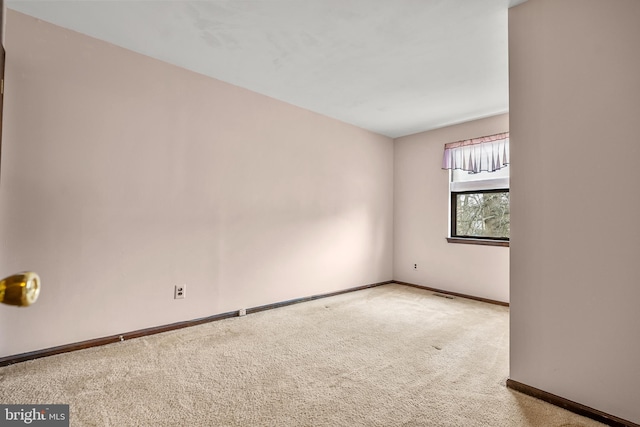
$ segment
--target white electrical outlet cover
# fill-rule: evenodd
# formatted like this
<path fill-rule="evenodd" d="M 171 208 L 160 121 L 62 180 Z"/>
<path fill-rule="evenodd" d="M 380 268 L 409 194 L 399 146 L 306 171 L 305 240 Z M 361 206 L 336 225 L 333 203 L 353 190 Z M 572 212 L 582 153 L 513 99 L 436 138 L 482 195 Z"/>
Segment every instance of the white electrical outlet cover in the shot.
<path fill-rule="evenodd" d="M 186 285 L 177 285 L 175 286 L 174 295 L 174 299 L 182 299 L 186 298 Z"/>

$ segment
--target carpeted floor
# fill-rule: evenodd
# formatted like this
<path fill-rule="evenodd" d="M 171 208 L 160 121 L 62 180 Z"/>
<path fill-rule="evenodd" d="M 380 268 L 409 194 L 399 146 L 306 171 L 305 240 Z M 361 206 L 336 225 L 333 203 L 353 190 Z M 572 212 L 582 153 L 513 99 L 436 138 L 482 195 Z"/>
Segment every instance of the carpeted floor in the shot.
<path fill-rule="evenodd" d="M 508 371 L 508 308 L 458 298 L 446 299 L 424 290 L 392 284 L 175 331 L 0 368 L 0 403 L 69 403 L 71 426 L 466 426 L 597 426 L 601 424 L 505 388 Z"/>

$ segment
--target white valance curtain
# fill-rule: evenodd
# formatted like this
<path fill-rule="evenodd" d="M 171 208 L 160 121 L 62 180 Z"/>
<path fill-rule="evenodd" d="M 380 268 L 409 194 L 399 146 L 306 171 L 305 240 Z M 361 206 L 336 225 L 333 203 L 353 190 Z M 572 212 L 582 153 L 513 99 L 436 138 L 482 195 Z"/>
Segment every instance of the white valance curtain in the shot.
<path fill-rule="evenodd" d="M 442 169 L 459 169 L 474 173 L 485 171 L 493 172 L 502 168 L 509 164 L 509 132 L 488 136 L 445 144 Z"/>

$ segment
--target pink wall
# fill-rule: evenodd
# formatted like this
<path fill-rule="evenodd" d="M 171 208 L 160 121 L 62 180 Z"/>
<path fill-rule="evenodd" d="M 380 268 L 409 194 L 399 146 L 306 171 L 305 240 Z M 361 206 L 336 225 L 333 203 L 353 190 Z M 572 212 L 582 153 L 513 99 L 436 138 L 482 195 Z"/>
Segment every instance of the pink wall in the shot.
<path fill-rule="evenodd" d="M 449 172 L 441 169 L 444 143 L 503 132 L 509 130 L 509 116 L 505 114 L 399 138 L 395 142 L 394 185 L 394 221 L 394 279 L 406 282 L 505 302 L 509 302 L 509 248 L 447 243 L 449 223 Z M 412 267 L 418 263 L 418 270 Z"/>
<path fill-rule="evenodd" d="M 640 267 L 640 202 L 639 198 L 640 118 L 640 2 L 636 0 L 531 0 L 509 11 L 510 70 L 511 184 L 511 378 L 515 380 L 636 423 L 640 423 L 639 391 L 640 387 Z"/>
<path fill-rule="evenodd" d="M 44 281 L 40 301 L 29 309 L 6 307 L 0 310 L 0 357 L 254 306 L 392 279 L 393 140 L 237 87 L 175 67 L 9 10 L 6 37 L 7 56 L 5 118 L 0 194 L 0 272 L 5 275 L 26 269 L 38 271 Z M 187 283 L 187 299 L 173 300 L 173 285 Z"/>

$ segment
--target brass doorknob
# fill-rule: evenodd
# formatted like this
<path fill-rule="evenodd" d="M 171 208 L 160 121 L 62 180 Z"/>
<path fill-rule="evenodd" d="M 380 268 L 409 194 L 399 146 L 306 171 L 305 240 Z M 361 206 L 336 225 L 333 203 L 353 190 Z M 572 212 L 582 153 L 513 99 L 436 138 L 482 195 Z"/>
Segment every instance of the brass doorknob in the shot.
<path fill-rule="evenodd" d="M 6 304 L 17 306 L 28 306 L 36 302 L 40 291 L 40 278 L 35 272 L 23 272 L 5 278 L 0 281 L 0 302 Z"/>

